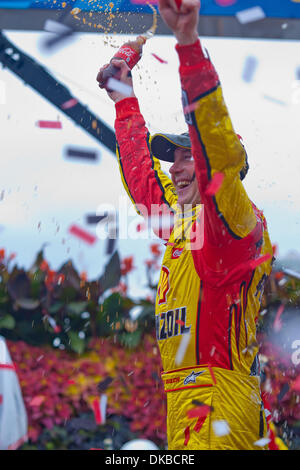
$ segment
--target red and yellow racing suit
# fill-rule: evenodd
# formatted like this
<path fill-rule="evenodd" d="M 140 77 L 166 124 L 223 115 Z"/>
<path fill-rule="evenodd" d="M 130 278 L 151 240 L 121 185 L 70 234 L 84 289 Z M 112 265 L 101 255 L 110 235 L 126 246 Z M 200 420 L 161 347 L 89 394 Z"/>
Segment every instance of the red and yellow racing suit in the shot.
<path fill-rule="evenodd" d="M 162 215 L 174 214 L 174 225 L 169 236 L 161 236 L 167 240 L 161 271 L 156 302 L 156 329 L 163 367 L 162 378 L 167 395 L 168 417 L 168 449 L 206 449 L 265 449 L 262 438 L 266 437 L 266 423 L 260 391 L 258 348 L 256 341 L 256 325 L 264 283 L 270 273 L 273 253 L 264 216 L 249 199 L 240 179 L 240 172 L 245 163 L 245 151 L 233 128 L 223 97 L 218 76 L 209 58 L 205 57 L 199 40 L 194 45 L 176 46 L 180 63 L 180 75 L 184 102 L 193 110 L 185 115 L 189 128 L 196 173 L 202 204 L 182 214 L 176 204 L 177 196 L 172 182 L 161 170 L 159 161 L 149 150 L 150 137 L 136 99 L 132 97 L 122 100 L 116 104 L 117 115 L 115 125 L 118 148 L 117 152 L 123 184 L 131 200 L 141 215 L 152 214 L 152 207 L 162 206 Z M 222 173 L 224 177 L 221 187 L 215 194 L 209 195 L 207 188 L 216 173 Z M 259 264 L 254 261 L 261 257 L 266 261 Z M 185 350 L 182 341 L 188 337 Z M 195 407 L 195 415 L 190 414 Z"/>

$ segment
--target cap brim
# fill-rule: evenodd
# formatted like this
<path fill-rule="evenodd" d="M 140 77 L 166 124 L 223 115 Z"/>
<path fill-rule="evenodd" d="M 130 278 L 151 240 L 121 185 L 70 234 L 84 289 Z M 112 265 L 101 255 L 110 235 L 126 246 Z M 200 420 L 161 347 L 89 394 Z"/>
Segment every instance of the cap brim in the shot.
<path fill-rule="evenodd" d="M 155 134 L 152 138 L 150 144 L 150 148 L 153 155 L 160 160 L 170 162 L 174 162 L 174 150 L 178 147 L 186 149 L 191 150 L 191 144 L 190 139 L 188 135 L 159 134 Z"/>

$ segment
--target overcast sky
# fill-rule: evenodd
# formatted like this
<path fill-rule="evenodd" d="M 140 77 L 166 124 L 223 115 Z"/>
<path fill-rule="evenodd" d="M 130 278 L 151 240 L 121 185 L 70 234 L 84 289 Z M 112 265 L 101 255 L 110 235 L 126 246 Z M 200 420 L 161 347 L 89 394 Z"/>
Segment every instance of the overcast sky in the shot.
<path fill-rule="evenodd" d="M 16 252 L 18 264 L 28 268 L 43 243 L 48 242 L 45 253 L 53 269 L 57 269 L 67 259 L 72 258 L 78 269 L 87 271 L 91 279 L 101 274 L 105 257 L 105 244 L 101 239 L 92 247 L 68 234 L 68 227 L 74 222 L 95 234 L 95 227 L 85 225 L 85 215 L 96 211 L 101 204 L 111 204 L 118 209 L 120 197 L 127 197 L 120 180 L 117 163 L 113 154 L 77 126 L 62 113 L 5 68 L 0 73 L 0 156 L 1 160 L 0 245 L 10 252 Z M 203 42 L 218 71 L 236 132 L 242 135 L 248 153 L 250 168 L 245 184 L 249 196 L 266 215 L 272 242 L 278 244 L 280 256 L 292 250 L 299 250 L 300 230 L 300 160 L 299 156 L 300 82 L 296 80 L 296 70 L 300 65 L 298 41 L 280 41 L 213 38 L 204 38 Z M 48 33 L 3 31 L 12 42 L 44 66 L 60 81 L 65 84 L 78 99 L 112 128 L 115 116 L 114 106 L 104 91 L 98 89 L 95 79 L 99 67 L 109 61 L 112 55 L 128 36 L 118 35 L 109 36 L 91 33 L 78 35 L 66 46 L 50 54 L 41 49 L 41 41 Z M 186 130 L 181 110 L 177 55 L 174 49 L 175 41 L 172 37 L 156 36 L 146 43 L 143 57 L 134 73 L 135 90 L 150 133 L 159 131 L 182 132 Z M 142 273 L 142 262 L 149 257 L 148 241 L 142 240 L 122 240 L 119 245 L 121 256 L 135 255 L 138 268 L 132 275 L 130 284 L 134 292 L 138 292 L 145 282 Z M 96 162 L 67 160 L 63 153 L 68 146 L 97 150 L 101 158 Z M 242 78 L 244 63 L 249 55 L 256 57 L 258 64 L 252 83 L 246 83 Z M 62 122 L 62 130 L 49 130 L 36 127 L 37 120 L 58 120 Z M 154 58 L 152 52 L 168 62 L 164 65 Z"/>

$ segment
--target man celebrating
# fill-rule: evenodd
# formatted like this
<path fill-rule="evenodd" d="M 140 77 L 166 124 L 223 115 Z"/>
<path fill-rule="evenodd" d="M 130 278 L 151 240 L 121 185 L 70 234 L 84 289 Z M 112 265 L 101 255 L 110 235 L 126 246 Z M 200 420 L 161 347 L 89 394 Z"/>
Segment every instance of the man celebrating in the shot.
<path fill-rule="evenodd" d="M 218 76 L 210 60 L 203 51 L 197 32 L 200 6 L 199 0 L 159 0 L 160 14 L 177 39 L 176 50 L 178 54 L 185 117 L 189 132 L 179 135 L 157 134 L 150 138 L 135 95 L 126 97 L 117 91 L 108 91 L 109 95 L 116 104 L 116 119 L 115 126 L 121 175 L 125 188 L 140 214 L 153 214 L 153 208 L 160 205 L 162 214 L 175 214 L 173 227 L 170 234 L 158 232 L 167 242 L 161 270 L 156 302 L 156 329 L 163 367 L 162 378 L 167 396 L 168 418 L 168 448 L 176 450 L 234 450 L 265 449 L 262 438 L 266 437 L 266 423 L 260 391 L 258 348 L 256 341 L 256 325 L 264 283 L 270 273 L 273 253 L 264 216 L 249 199 L 241 181 L 247 173 L 248 167 L 246 152 L 233 128 L 223 97 Z M 132 86 L 131 74 L 124 60 L 112 60 L 113 64 L 120 69 L 120 80 Z M 171 180 L 162 171 L 158 160 L 165 160 L 173 163 L 170 169 Z M 101 68 L 97 78 L 101 85 L 101 75 L 107 66 Z"/>

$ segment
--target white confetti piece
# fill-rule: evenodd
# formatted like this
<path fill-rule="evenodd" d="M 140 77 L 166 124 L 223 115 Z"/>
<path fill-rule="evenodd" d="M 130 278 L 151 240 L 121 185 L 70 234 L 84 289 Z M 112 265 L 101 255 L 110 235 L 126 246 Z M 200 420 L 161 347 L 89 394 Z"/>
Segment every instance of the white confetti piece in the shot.
<path fill-rule="evenodd" d="M 245 61 L 242 74 L 242 78 L 246 83 L 250 83 L 252 81 L 257 68 L 258 62 L 258 60 L 253 56 L 248 56 Z"/>
<path fill-rule="evenodd" d="M 178 365 L 182 363 L 186 350 L 190 341 L 191 334 L 189 333 L 185 334 L 183 334 L 182 339 L 176 353 L 175 362 L 176 365 Z"/>
<path fill-rule="evenodd" d="M 271 412 L 267 409 L 263 410 L 265 411 L 265 416 L 266 418 L 271 415 Z"/>
<path fill-rule="evenodd" d="M 107 396 L 106 394 L 102 394 L 100 398 L 100 408 L 101 414 L 102 424 L 105 424 L 106 420 L 106 414 L 107 400 Z"/>
<path fill-rule="evenodd" d="M 263 447 L 268 444 L 271 440 L 268 438 L 262 438 L 260 439 L 255 442 L 254 441 L 254 445 L 261 447 Z"/>
<path fill-rule="evenodd" d="M 296 277 L 295 278 L 300 280 L 300 273 L 292 270 L 291 269 L 287 269 L 285 267 L 282 271 L 286 274 L 292 277 Z"/>
<path fill-rule="evenodd" d="M 266 16 L 263 10 L 260 6 L 256 6 L 251 8 L 240 11 L 236 13 L 236 16 L 238 20 L 241 24 L 244 24 L 260 20 L 264 18 Z"/>
<path fill-rule="evenodd" d="M 0 80 L 0 105 L 5 104 L 6 104 L 6 83 L 4 81 Z"/>
<path fill-rule="evenodd" d="M 111 90 L 117 91 L 121 93 L 126 96 L 130 96 L 132 92 L 132 87 L 112 77 L 110 77 L 107 83 L 107 88 Z"/>
<path fill-rule="evenodd" d="M 71 28 L 63 24 L 53 20 L 49 19 L 48 18 L 45 22 L 44 26 L 44 30 L 51 33 L 60 34 L 67 33 L 65 32 L 71 31 Z"/>
<path fill-rule="evenodd" d="M 219 437 L 226 435 L 230 433 L 230 429 L 228 424 L 227 421 L 223 420 L 216 420 L 212 423 L 214 434 Z"/>

